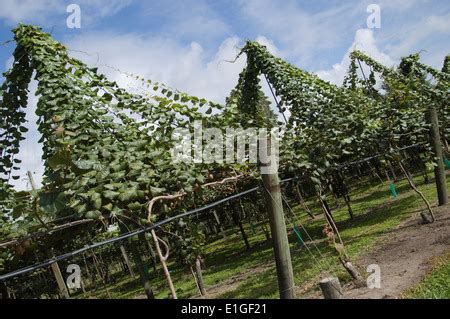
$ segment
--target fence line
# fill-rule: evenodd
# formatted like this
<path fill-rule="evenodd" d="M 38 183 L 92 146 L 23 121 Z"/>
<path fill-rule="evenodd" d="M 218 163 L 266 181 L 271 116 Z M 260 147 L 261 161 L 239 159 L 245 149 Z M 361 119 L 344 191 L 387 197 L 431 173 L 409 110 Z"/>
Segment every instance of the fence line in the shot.
<path fill-rule="evenodd" d="M 257 187 L 250 189 L 215 202 L 199 208 L 174 216 L 152 225 L 148 227 L 124 234 L 120 236 L 107 240 L 90 245 L 82 248 L 47 260 L 38 264 L 20 269 L 4 275 L 0 276 L 0 281 L 4 281 L 11 278 L 34 271 L 38 269 L 47 267 L 56 262 L 61 261 L 93 249 L 109 244 L 116 243 L 143 233 L 145 233 L 160 227 L 178 219 L 200 213 L 215 207 L 221 204 L 244 196 L 257 191 L 261 187 Z"/>
<path fill-rule="evenodd" d="M 262 186 L 258 186 L 225 198 L 207 205 L 169 218 L 154 224 L 148 227 L 133 231 L 111 239 L 96 243 L 68 253 L 49 259 L 43 262 L 14 271 L 0 276 L 0 281 L 4 281 L 11 278 L 34 271 L 38 269 L 47 267 L 55 263 L 83 253 L 90 250 L 106 245 L 116 243 L 143 233 L 145 233 L 172 222 L 173 221 L 185 217 L 204 212 L 219 205 L 255 192 L 259 190 Z M 339 168 L 346 167 L 365 162 L 371 160 L 371 159 L 380 157 L 391 152 L 386 152 L 386 153 L 375 155 L 375 156 L 358 161 L 344 164 L 336 167 Z M 286 183 L 301 179 L 300 177 L 294 177 L 281 180 L 280 183 Z M 423 144 L 415 144 L 395 150 L 400 151 L 420 146 Z"/>

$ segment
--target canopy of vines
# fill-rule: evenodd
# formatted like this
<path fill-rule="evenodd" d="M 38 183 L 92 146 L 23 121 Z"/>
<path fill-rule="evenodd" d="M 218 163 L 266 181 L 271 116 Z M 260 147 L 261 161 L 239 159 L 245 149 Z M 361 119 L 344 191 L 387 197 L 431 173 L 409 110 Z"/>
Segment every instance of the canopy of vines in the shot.
<path fill-rule="evenodd" d="M 258 180 L 258 174 L 255 165 L 231 164 L 174 164 L 170 152 L 176 142 L 172 140 L 173 130 L 182 127 L 190 128 L 195 120 L 202 120 L 204 126 L 218 127 L 233 126 L 253 126 L 270 127 L 276 124 L 260 85 L 260 75 L 264 75 L 280 99 L 279 111 L 292 113 L 287 123 L 278 123 L 285 127 L 281 146 L 280 175 L 301 177 L 319 187 L 340 164 L 380 152 L 418 143 L 427 144 L 428 127 L 425 121 L 425 111 L 430 105 L 439 109 L 443 133 L 449 139 L 449 58 L 441 72 L 420 63 L 418 54 L 405 58 L 397 69 L 386 68 L 360 52 L 353 52 L 351 67 L 343 87 L 338 87 L 271 55 L 263 45 L 248 41 L 241 53 L 247 55 L 247 66 L 240 76 L 239 82 L 224 106 L 174 90 L 163 84 L 138 78 L 146 89 L 142 94 L 129 93 L 80 61 L 69 56 L 67 48 L 36 27 L 21 25 L 14 31 L 16 44 L 13 67 L 3 75 L 6 80 L 0 89 L 0 151 L 0 238 L 15 239 L 48 227 L 48 222 L 67 217 L 98 220 L 108 223 L 118 222 L 136 226 L 146 224 L 147 203 L 161 194 L 183 194 L 183 200 L 157 203 L 154 219 L 161 219 L 175 211 L 199 205 L 236 190 L 235 185 L 220 185 L 220 189 L 202 189 L 202 185 L 223 180 L 228 177 L 244 176 L 245 187 Z M 19 179 L 20 160 L 18 156 L 23 134 L 27 131 L 25 113 L 28 103 L 28 87 L 33 75 L 38 83 L 37 95 L 39 99 L 36 112 L 39 117 L 38 127 L 43 147 L 45 167 L 44 188 L 30 192 L 16 192 L 10 184 L 10 179 Z M 192 231 L 186 230 L 185 223 L 179 223 L 177 233 L 183 238 L 192 236 L 196 226 L 191 224 Z M 371 70 L 369 78 L 360 79 L 357 62 L 366 64 Z M 9 250 L 1 250 L 0 271 L 5 261 L 14 257 Z"/>
<path fill-rule="evenodd" d="M 237 109 L 229 108 L 223 113 L 223 106 L 173 90 L 162 84 L 150 81 L 141 80 L 149 92 L 142 95 L 130 94 L 92 68 L 69 56 L 66 48 L 36 27 L 21 25 L 14 32 L 17 45 L 14 54 L 15 61 L 12 68 L 4 75 L 7 81 L 1 86 L 0 117 L 0 147 L 2 154 L 0 159 L 1 239 L 16 238 L 46 227 L 46 222 L 73 215 L 81 218 L 119 221 L 139 225 L 146 222 L 146 203 L 157 195 L 184 192 L 188 194 L 198 193 L 200 185 L 248 171 L 244 165 L 189 165 L 173 162 L 170 151 L 176 141 L 171 140 L 174 128 L 189 127 L 193 121 L 200 120 L 207 126 L 219 127 L 233 124 Z M 19 170 L 21 162 L 17 156 L 23 133 L 27 132 L 25 113 L 28 102 L 28 86 L 34 73 L 38 84 L 37 95 L 39 99 L 36 112 L 39 117 L 38 128 L 42 138 L 45 166 L 44 189 L 31 193 L 14 191 L 9 184 L 9 179 L 20 179 L 15 173 Z M 170 208 L 163 203 L 153 218 L 163 218 Z M 182 209 L 182 202 L 172 203 L 172 208 Z M 202 195 L 198 195 L 197 199 L 201 205 Z M 185 206 L 193 205 L 188 198 Z"/>
<path fill-rule="evenodd" d="M 442 130 L 449 139 L 449 109 L 448 105 L 449 89 L 449 60 L 447 56 L 442 73 L 420 63 L 418 54 L 404 58 L 397 69 L 391 69 L 383 66 L 357 50 L 351 56 L 352 62 L 344 87 L 338 87 L 271 55 L 265 47 L 255 42 L 248 42 L 242 51 L 247 55 L 248 65 L 241 75 L 235 101 L 240 109 L 250 114 L 254 113 L 258 101 L 259 75 L 263 74 L 274 88 L 277 96 L 281 98 L 279 109 L 284 113 L 288 108 L 292 114 L 287 125 L 282 146 L 281 164 L 283 172 L 301 174 L 310 178 L 319 186 L 327 174 L 341 163 L 396 149 L 403 146 L 419 143 L 428 144 L 428 126 L 425 120 L 425 110 L 432 105 L 439 110 Z M 366 63 L 372 70 L 369 79 L 360 79 L 356 61 Z"/>

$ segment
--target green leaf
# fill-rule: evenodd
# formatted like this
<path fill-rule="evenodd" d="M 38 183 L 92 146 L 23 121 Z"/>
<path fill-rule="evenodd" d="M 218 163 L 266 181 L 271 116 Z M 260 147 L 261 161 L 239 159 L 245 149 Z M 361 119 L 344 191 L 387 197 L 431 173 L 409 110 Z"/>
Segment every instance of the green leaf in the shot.
<path fill-rule="evenodd" d="M 40 195 L 39 202 L 40 208 L 48 215 L 53 216 L 57 214 L 66 208 L 67 202 L 66 196 L 63 192 L 61 193 L 44 193 Z"/>
<path fill-rule="evenodd" d="M 138 202 L 133 202 L 135 203 L 128 204 L 128 208 L 133 211 L 137 211 L 141 210 L 143 206 L 142 204 Z"/>
<path fill-rule="evenodd" d="M 93 220 L 97 220 L 101 219 L 102 215 L 101 212 L 96 210 L 97 211 L 90 211 L 85 214 L 85 218 Z"/>
<path fill-rule="evenodd" d="M 118 192 L 107 190 L 109 191 L 105 191 L 102 193 L 104 197 L 110 200 L 114 200 L 119 197 L 120 193 Z"/>
<path fill-rule="evenodd" d="M 54 170 L 55 170 L 62 166 L 63 167 L 67 167 L 71 165 L 72 165 L 71 153 L 66 148 L 62 148 L 64 149 L 61 149 L 51 157 L 49 158 L 47 162 L 50 167 Z"/>
<path fill-rule="evenodd" d="M 155 197 L 163 194 L 163 193 L 167 190 L 163 188 L 151 187 L 150 186 L 150 191 L 153 197 Z"/>
<path fill-rule="evenodd" d="M 105 101 L 110 102 L 112 101 L 113 97 L 111 94 L 107 93 L 105 93 L 102 97 Z"/>

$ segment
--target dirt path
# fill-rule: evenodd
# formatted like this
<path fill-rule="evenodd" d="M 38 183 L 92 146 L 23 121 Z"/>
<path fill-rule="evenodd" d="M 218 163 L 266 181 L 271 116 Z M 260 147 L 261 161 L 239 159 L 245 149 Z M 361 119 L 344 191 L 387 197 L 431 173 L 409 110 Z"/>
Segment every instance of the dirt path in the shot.
<path fill-rule="evenodd" d="M 383 243 L 375 250 L 358 260 L 357 264 L 362 265 L 378 264 L 381 269 L 381 289 L 355 288 L 348 286 L 344 288 L 344 297 L 350 299 L 369 299 L 400 298 L 402 293 L 418 284 L 430 269 L 429 261 L 433 258 L 441 255 L 450 250 L 450 205 L 435 209 L 437 221 L 434 224 L 424 225 L 419 224 L 420 217 L 414 216 L 404 222 L 391 232 Z"/>

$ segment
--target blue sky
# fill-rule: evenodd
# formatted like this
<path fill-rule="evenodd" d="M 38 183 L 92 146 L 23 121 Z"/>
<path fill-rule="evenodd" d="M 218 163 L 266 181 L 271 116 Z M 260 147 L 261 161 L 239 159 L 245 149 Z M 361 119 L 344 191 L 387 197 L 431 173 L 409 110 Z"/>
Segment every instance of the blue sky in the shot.
<path fill-rule="evenodd" d="M 149 1 L 130 0 L 2 0 L 0 14 L 0 39 L 5 40 L 12 38 L 8 30 L 20 22 L 39 24 L 47 31 L 53 30 L 54 37 L 66 43 L 86 35 L 106 33 L 110 36 L 130 34 L 147 38 L 167 38 L 184 47 L 195 41 L 205 50 L 204 59 L 208 60 L 216 53 L 219 46 L 227 38 L 235 36 L 242 40 L 263 36 L 272 41 L 284 57 L 306 69 L 313 71 L 328 68 L 340 61 L 353 42 L 357 30 L 366 28 L 367 6 L 372 3 L 379 4 L 382 11 L 382 27 L 374 32 L 380 50 L 396 59 L 400 56 L 414 51 L 427 50 L 423 57 L 430 63 L 438 63 L 436 55 L 448 53 L 448 45 L 450 38 L 450 2 L 439 0 L 372 0 L 364 1 L 308 0 L 230 0 L 226 1 L 186 0 L 155 0 Z M 66 6 L 71 3 L 77 3 L 82 7 L 82 29 L 67 29 L 66 24 Z M 2 49 L 0 58 L 4 61 L 9 52 Z"/>
<path fill-rule="evenodd" d="M 130 85 L 128 78 L 106 66 L 111 66 L 155 80 L 162 81 L 172 86 L 195 95 L 222 102 L 237 82 L 238 75 L 246 62 L 242 59 L 232 64 L 225 61 L 235 59 L 239 47 L 248 39 L 255 40 L 267 45 L 273 53 L 308 71 L 315 72 L 324 79 L 340 84 L 348 66 L 348 52 L 357 47 L 385 64 L 394 65 L 402 56 L 421 51 L 424 62 L 440 69 L 445 56 L 450 53 L 450 2 L 439 0 L 372 0 L 364 1 L 312 0 L 216 0 L 212 1 L 200 0 L 69 0 L 0 0 L 0 44 L 12 38 L 11 29 L 21 22 L 39 25 L 73 50 L 72 54 L 89 64 L 97 66 L 112 79 L 125 86 Z M 36 131 L 32 129 L 22 155 L 25 169 L 30 169 L 40 174 L 41 164 L 36 155 L 39 150 Z M 67 16 L 66 9 L 71 2 L 81 6 L 82 29 L 68 29 L 66 23 Z M 381 9 L 381 29 L 368 29 L 366 21 L 369 15 L 366 11 L 368 4 L 378 4 Z M 0 46 L 0 71 L 4 71 L 11 61 L 10 56 L 15 43 Z M 34 109 L 37 98 L 31 98 L 29 118 L 30 126 L 35 122 Z M 36 84 L 31 84 L 31 92 Z"/>

